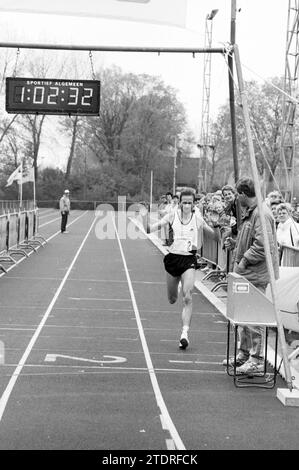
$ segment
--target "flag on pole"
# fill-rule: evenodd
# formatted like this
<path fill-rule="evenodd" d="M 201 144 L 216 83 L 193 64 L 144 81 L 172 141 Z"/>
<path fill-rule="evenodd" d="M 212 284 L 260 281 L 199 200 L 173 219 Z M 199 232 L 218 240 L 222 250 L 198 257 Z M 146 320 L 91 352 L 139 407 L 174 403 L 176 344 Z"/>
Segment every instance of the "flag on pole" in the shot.
<path fill-rule="evenodd" d="M 22 187 L 23 183 L 30 182 L 34 183 L 33 184 L 33 199 L 34 209 L 36 206 L 36 197 L 35 178 L 34 161 L 32 157 L 27 157 L 22 160 L 22 177 L 20 181 L 20 189 L 22 192 Z"/>
<path fill-rule="evenodd" d="M 14 181 L 17 181 L 19 185 L 21 178 L 22 174 L 21 173 L 21 169 L 22 165 L 20 164 L 9 177 L 7 180 L 7 183 L 5 187 L 7 187 L 11 186 Z"/>
<path fill-rule="evenodd" d="M 32 166 L 26 165 L 24 161 L 23 164 L 22 181 L 22 183 L 30 182 L 34 182 L 34 167 Z"/>
<path fill-rule="evenodd" d="M 160 24 L 165 24 L 182 27 L 186 27 L 187 8 L 188 0 L 90 0 L 62 0 L 51 0 L 51 2 L 43 2 L 39 0 L 0 0 L 0 11 L 30 13 L 34 13 L 90 17 L 101 17 L 122 20 L 144 22 Z"/>

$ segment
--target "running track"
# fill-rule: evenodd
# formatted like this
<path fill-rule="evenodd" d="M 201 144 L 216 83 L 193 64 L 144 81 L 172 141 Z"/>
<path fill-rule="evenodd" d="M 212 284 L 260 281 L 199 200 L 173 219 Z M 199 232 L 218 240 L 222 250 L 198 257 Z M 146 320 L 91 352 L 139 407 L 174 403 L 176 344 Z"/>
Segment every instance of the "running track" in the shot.
<path fill-rule="evenodd" d="M 0 449 L 124 449 L 128 450 L 249 449 L 299 449 L 299 409 L 285 407 L 277 400 L 275 390 L 236 389 L 221 365 L 226 345 L 226 324 L 223 318 L 199 291 L 194 294 L 194 310 L 189 347 L 185 352 L 178 349 L 181 303 L 170 306 L 166 298 L 164 273 L 161 253 L 146 239 L 119 238 L 117 225 L 111 216 L 109 239 L 99 239 L 99 223 L 92 212 L 72 211 L 68 226 L 69 233 L 60 235 L 60 216 L 56 210 L 42 210 L 40 218 L 40 231 L 48 240 L 48 244 L 17 265 L 0 279 L 0 339 L 4 345 L 5 360 L 0 369 Z M 279 378 L 277 386 L 286 386 Z"/>

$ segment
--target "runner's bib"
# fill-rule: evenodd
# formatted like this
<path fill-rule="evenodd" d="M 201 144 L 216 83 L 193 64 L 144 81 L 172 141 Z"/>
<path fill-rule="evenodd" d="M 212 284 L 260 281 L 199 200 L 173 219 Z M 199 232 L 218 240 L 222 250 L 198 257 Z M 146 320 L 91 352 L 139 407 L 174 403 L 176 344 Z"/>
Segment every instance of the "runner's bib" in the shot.
<path fill-rule="evenodd" d="M 171 246 L 171 252 L 182 252 L 187 253 L 191 251 L 192 249 L 196 249 L 196 247 L 192 247 L 192 240 L 188 239 L 180 238 L 178 238 L 174 240 L 172 245 Z"/>
<path fill-rule="evenodd" d="M 189 255 L 192 250 L 197 250 L 198 244 L 198 229 L 195 215 L 193 214 L 189 222 L 185 224 L 183 224 L 179 217 L 178 213 L 176 210 L 172 226 L 174 236 L 174 240 L 169 250 L 170 253 L 186 255 Z"/>

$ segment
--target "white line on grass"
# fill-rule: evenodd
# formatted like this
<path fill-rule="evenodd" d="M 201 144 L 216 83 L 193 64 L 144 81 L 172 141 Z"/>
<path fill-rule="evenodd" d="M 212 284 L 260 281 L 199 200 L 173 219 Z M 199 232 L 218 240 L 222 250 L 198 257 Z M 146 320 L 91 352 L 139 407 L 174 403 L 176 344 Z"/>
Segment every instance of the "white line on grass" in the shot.
<path fill-rule="evenodd" d="M 82 249 L 97 219 L 95 218 L 92 223 L 88 231 L 75 255 L 68 269 L 57 290 L 44 315 L 36 330 L 29 343 L 24 353 L 12 375 L 6 388 L 0 399 L 0 421 L 1 421 L 8 401 L 13 389 L 16 382 L 37 339 L 50 314 L 67 279 Z M 54 235 L 48 239 L 52 239 L 55 235 Z"/>
<path fill-rule="evenodd" d="M 112 217 L 114 227 L 126 275 L 129 289 L 135 314 L 137 324 L 144 354 L 149 374 L 156 400 L 162 416 L 161 419 L 168 430 L 172 439 L 166 439 L 166 445 L 169 450 L 170 444 L 174 443 L 176 449 L 181 450 L 186 450 L 186 449 L 170 416 L 162 395 L 157 379 L 151 358 L 140 317 L 129 273 L 124 254 L 113 216 Z"/>

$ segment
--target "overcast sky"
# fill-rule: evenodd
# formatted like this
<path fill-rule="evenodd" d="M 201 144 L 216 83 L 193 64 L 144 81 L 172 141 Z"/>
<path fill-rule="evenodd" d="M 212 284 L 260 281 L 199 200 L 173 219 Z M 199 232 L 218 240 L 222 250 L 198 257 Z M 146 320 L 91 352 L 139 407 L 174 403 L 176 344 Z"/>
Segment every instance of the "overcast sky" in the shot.
<path fill-rule="evenodd" d="M 51 15 L 43 15 L 0 12 L 0 41 L 49 42 L 93 45 L 179 47 L 204 47 L 205 17 L 213 9 L 219 10 L 213 21 L 212 47 L 219 47 L 228 42 L 230 38 L 230 26 L 231 0 L 188 0 L 187 29 L 142 23 L 112 20 L 97 18 L 59 17 Z M 236 33 L 236 41 L 239 46 L 244 78 L 245 80 L 254 79 L 259 81 L 284 74 L 284 67 L 287 26 L 288 0 L 237 0 L 237 10 Z M 124 70 L 136 73 L 146 73 L 161 76 L 165 82 L 178 90 L 179 98 L 186 107 L 191 127 L 199 136 L 203 77 L 203 56 L 199 54 L 193 58 L 191 54 L 171 54 L 137 53 L 118 53 L 94 52 L 93 56 L 95 64 L 108 65 L 115 63 Z M 228 99 L 228 74 L 223 55 L 212 55 L 211 91 L 210 112 L 212 117 L 216 115 L 218 107 Z"/>

